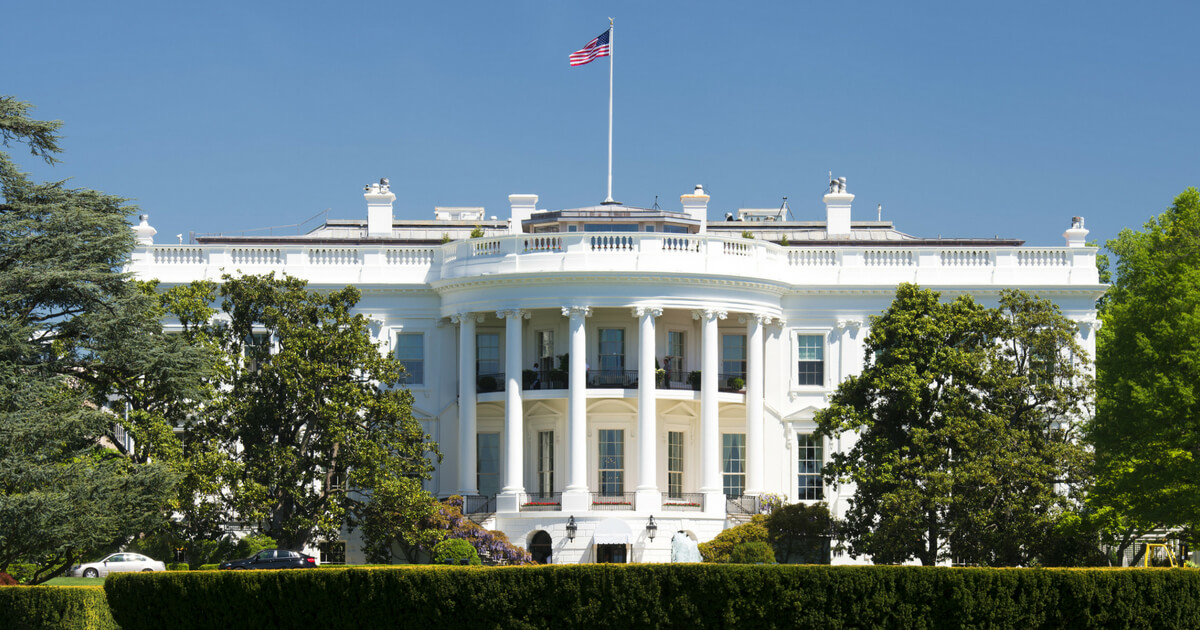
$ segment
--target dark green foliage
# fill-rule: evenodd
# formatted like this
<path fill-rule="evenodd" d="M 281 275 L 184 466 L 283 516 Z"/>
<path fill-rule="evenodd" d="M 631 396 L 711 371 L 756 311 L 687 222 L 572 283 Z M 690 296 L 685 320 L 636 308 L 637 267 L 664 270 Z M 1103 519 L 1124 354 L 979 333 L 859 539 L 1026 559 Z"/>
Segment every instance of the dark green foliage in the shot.
<path fill-rule="evenodd" d="M 107 604 L 104 590 L 98 586 L 76 587 L 41 586 L 37 587 L 13 587 L 0 589 L 0 622 L 6 630 L 118 630 Z"/>
<path fill-rule="evenodd" d="M 186 563 L 181 563 L 172 562 L 166 564 L 167 571 L 187 571 L 191 567 Z"/>
<path fill-rule="evenodd" d="M 775 564 L 775 554 L 771 547 L 768 543 L 759 541 L 741 543 L 735 546 L 730 554 L 729 564 Z"/>
<path fill-rule="evenodd" d="M 809 505 L 801 503 L 779 506 L 766 517 L 765 526 L 777 561 L 790 564 L 829 564 L 831 560 L 830 547 L 834 531 L 834 520 L 824 502 Z"/>
<path fill-rule="evenodd" d="M 475 548 L 468 541 L 461 539 L 446 539 L 439 543 L 432 549 L 433 564 L 464 565 L 482 565 L 481 561 Z"/>
<path fill-rule="evenodd" d="M 699 544 L 698 548 L 705 562 L 722 563 L 729 562 L 733 549 L 738 545 L 749 542 L 768 542 L 769 536 L 765 524 L 766 516 L 760 514 L 752 516 L 750 522 L 739 525 L 723 530 L 711 541 Z"/>
<path fill-rule="evenodd" d="M 1200 570 L 1140 570 L 954 569 L 934 567 L 843 567 L 776 565 L 769 566 L 684 564 L 680 565 L 588 565 L 491 568 L 459 567 L 413 567 L 300 571 L 122 574 L 107 579 L 105 587 L 114 616 L 125 630 L 257 628 L 681 628 L 1041 628 L 1192 628 L 1200 626 Z"/>
<path fill-rule="evenodd" d="M 214 564 L 203 564 L 199 566 L 197 570 L 204 571 L 213 571 L 219 569 L 219 562 Z"/>

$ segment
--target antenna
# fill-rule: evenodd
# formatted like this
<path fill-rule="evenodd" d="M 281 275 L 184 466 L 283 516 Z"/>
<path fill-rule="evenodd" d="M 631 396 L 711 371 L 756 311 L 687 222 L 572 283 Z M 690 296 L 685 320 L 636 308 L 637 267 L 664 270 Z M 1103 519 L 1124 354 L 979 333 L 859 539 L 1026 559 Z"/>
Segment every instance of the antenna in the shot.
<path fill-rule="evenodd" d="M 787 201 L 788 197 L 783 195 L 780 209 L 780 213 L 784 214 L 785 209 L 787 219 L 792 220 L 793 219 L 791 211 Z"/>
<path fill-rule="evenodd" d="M 881 221 L 882 208 L 882 204 L 881 203 L 877 205 L 877 221 Z"/>
<path fill-rule="evenodd" d="M 652 209 L 657 210 L 661 210 L 661 209 L 658 202 L 658 195 L 655 195 L 654 205 L 653 203 Z"/>

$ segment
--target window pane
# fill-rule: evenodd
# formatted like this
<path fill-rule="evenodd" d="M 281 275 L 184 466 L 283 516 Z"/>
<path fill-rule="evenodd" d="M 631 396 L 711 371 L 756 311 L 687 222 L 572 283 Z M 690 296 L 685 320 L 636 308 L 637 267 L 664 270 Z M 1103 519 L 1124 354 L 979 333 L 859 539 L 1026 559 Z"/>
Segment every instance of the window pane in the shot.
<path fill-rule="evenodd" d="M 500 433 L 478 433 L 477 438 L 477 488 L 480 495 L 492 496 L 498 494 L 499 486 L 499 475 L 500 459 L 499 455 Z"/>
<path fill-rule="evenodd" d="M 821 473 L 823 458 L 823 451 L 820 438 L 809 435 L 798 435 L 798 490 L 797 495 L 800 500 L 823 500 L 823 482 Z"/>
<path fill-rule="evenodd" d="M 624 370 L 624 329 L 601 329 L 599 335 L 600 339 L 599 354 L 600 364 L 599 369 L 603 371 L 619 371 Z"/>
<path fill-rule="evenodd" d="M 683 490 L 683 432 L 668 432 L 668 495 L 672 498 L 681 498 Z"/>
<path fill-rule="evenodd" d="M 678 331 L 668 331 L 666 364 L 664 368 L 667 372 L 667 378 L 668 382 L 684 382 L 686 375 L 684 372 L 684 350 L 685 346 L 684 337 L 684 332 Z"/>
<path fill-rule="evenodd" d="M 406 384 L 424 384 L 424 352 L 423 333 L 402 333 L 397 335 L 396 341 L 395 358 L 403 364 L 407 373 L 401 383 Z"/>
<path fill-rule="evenodd" d="M 824 362 L 823 358 L 824 348 L 823 337 L 819 335 L 799 335 L 797 339 L 798 369 L 798 385 L 814 385 L 819 386 L 824 384 Z"/>
<path fill-rule="evenodd" d="M 746 373 L 746 335 L 722 335 L 721 376 L 729 378 L 734 377 L 744 378 Z"/>
<path fill-rule="evenodd" d="M 477 374 L 482 375 L 493 375 L 501 373 L 500 366 L 500 353 L 499 334 L 493 333 L 477 334 Z"/>
<path fill-rule="evenodd" d="M 722 462 L 725 494 L 730 497 L 740 497 L 744 493 L 745 483 L 745 434 L 722 434 Z"/>
<path fill-rule="evenodd" d="M 553 492 L 554 482 L 554 454 L 553 431 L 540 431 L 538 435 L 538 488 L 540 497 L 547 497 Z"/>

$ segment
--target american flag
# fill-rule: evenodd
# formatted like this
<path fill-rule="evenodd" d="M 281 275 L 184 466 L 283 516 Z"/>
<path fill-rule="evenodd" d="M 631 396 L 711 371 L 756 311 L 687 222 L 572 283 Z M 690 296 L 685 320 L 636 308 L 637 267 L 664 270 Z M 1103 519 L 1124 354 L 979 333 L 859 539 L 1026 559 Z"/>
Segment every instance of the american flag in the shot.
<path fill-rule="evenodd" d="M 570 55 L 570 65 L 575 66 L 587 64 L 599 57 L 610 56 L 610 31 L 607 30 L 600 35 L 592 40 L 581 49 L 575 52 Z"/>

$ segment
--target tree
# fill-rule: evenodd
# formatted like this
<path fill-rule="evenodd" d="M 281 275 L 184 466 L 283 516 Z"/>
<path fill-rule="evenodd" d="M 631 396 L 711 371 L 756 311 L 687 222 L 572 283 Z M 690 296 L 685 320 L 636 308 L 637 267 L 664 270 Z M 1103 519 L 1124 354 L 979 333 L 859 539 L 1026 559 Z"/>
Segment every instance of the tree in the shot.
<path fill-rule="evenodd" d="M 1149 220 L 1140 233 L 1125 229 L 1106 246 L 1117 257 L 1116 276 L 1101 313 L 1102 326 L 1098 335 L 1097 363 L 1098 397 L 1096 415 L 1088 431 L 1095 446 L 1098 480 L 1091 498 L 1102 514 L 1109 516 L 1116 534 L 1119 554 L 1141 533 L 1159 527 L 1195 529 L 1200 523 L 1200 192 L 1191 187 L 1179 195 L 1164 213 Z"/>
<path fill-rule="evenodd" d="M 811 505 L 800 503 L 781 506 L 771 511 L 765 521 L 769 541 L 774 550 L 776 559 L 783 563 L 814 564 L 830 564 L 830 545 L 835 526 L 835 522 L 824 502 Z"/>
<path fill-rule="evenodd" d="M 55 576 L 83 557 L 110 549 L 161 523 L 175 476 L 167 465 L 127 458 L 118 447 L 125 443 L 115 431 L 120 418 L 106 409 L 116 382 L 135 383 L 153 369 L 166 377 L 176 373 L 177 364 L 163 357 L 163 337 L 153 309 L 154 301 L 121 271 L 134 244 L 127 218 L 136 210 L 122 199 L 89 190 L 67 188 L 63 182 L 33 183 L 0 151 L 0 385 L 0 572 L 16 561 L 36 564 L 33 584 Z M 0 138 L 6 148 L 12 142 L 27 143 L 32 154 L 54 164 L 59 123 L 29 119 L 29 104 L 0 96 Z"/>
<path fill-rule="evenodd" d="M 833 455 L 824 472 L 831 483 L 855 483 L 855 491 L 843 529 L 853 557 L 868 554 L 878 563 L 899 563 L 915 558 L 928 566 L 945 559 L 974 564 L 1017 565 L 1033 562 L 1038 537 L 1053 527 L 1059 515 L 1076 507 L 1089 459 L 1075 432 L 1076 419 L 1086 414 L 1091 388 L 1085 357 L 1075 340 L 1075 326 L 1052 303 L 1015 291 L 1003 291 L 998 308 L 985 308 L 966 295 L 943 303 L 938 293 L 903 283 L 889 309 L 873 320 L 866 344 L 863 372 L 844 381 L 833 395 L 828 408 L 817 414 L 818 436 L 831 437 L 854 431 L 858 438 L 849 449 Z"/>
<path fill-rule="evenodd" d="M 429 454 L 440 455 L 411 413 L 412 393 L 395 387 L 404 369 L 371 340 L 367 317 L 352 312 L 361 294 L 354 286 L 326 293 L 308 290 L 304 281 L 290 277 L 226 275 L 220 284 L 199 283 L 170 290 L 164 298 L 190 338 L 208 340 L 219 349 L 213 403 L 197 410 L 183 422 L 184 456 L 196 499 L 186 507 L 198 524 L 234 520 L 255 524 L 285 547 L 295 548 L 320 540 L 335 540 L 343 526 L 362 526 L 373 535 L 419 519 L 433 499 L 419 484 L 433 472 Z M 221 312 L 214 317 L 210 304 L 218 304 Z M 379 493 L 380 503 L 372 505 L 374 493 Z"/>

